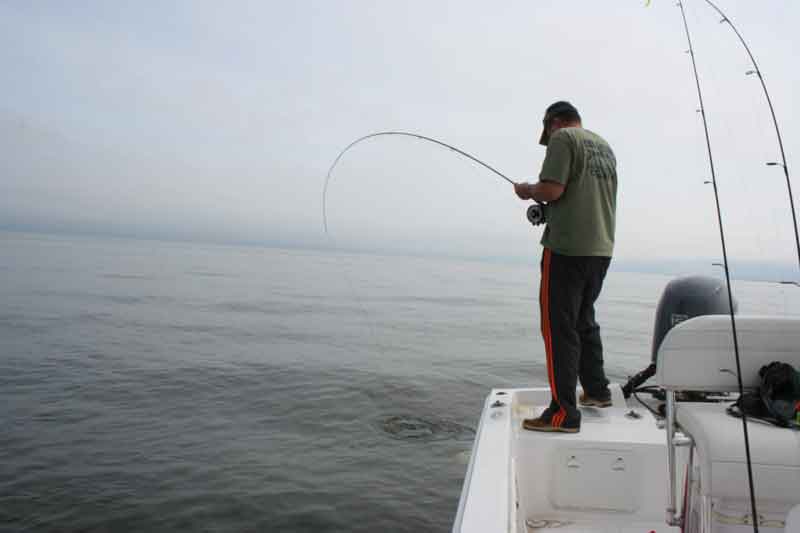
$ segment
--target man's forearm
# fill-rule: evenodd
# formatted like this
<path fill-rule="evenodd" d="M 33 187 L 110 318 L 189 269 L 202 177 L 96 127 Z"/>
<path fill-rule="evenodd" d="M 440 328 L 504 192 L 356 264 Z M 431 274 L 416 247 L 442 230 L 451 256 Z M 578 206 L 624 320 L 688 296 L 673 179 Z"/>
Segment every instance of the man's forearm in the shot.
<path fill-rule="evenodd" d="M 527 191 L 530 198 L 539 202 L 550 202 L 558 199 L 563 192 L 564 186 L 555 182 L 545 181 L 540 181 L 533 184 L 528 184 L 528 189 Z"/>

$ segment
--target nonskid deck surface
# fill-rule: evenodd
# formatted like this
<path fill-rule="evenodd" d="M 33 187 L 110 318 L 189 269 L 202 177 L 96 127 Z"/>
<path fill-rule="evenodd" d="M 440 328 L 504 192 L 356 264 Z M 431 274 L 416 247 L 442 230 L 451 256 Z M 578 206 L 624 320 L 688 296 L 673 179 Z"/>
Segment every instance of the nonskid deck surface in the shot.
<path fill-rule="evenodd" d="M 570 443 L 582 442 L 600 445 L 605 442 L 610 443 L 627 443 L 631 444 L 642 443 L 665 446 L 665 432 L 658 427 L 652 414 L 639 404 L 628 405 L 619 387 L 615 385 L 612 389 L 613 406 L 607 408 L 587 407 L 580 407 L 582 416 L 580 433 L 574 434 L 538 432 L 522 429 L 522 421 L 526 418 L 533 418 L 539 416 L 549 404 L 549 391 L 532 390 L 519 393 L 518 402 L 514 403 L 512 415 L 512 426 L 516 438 L 529 439 L 545 439 L 549 442 L 553 439 L 563 440 Z"/>
<path fill-rule="evenodd" d="M 639 404 L 627 404 L 617 385 L 612 388 L 613 406 L 606 408 L 582 407 L 581 431 L 575 434 L 530 431 L 522 428 L 523 419 L 539 416 L 550 401 L 549 391 L 535 390 L 520 391 L 515 394 L 511 416 L 512 445 L 519 495 L 520 531 L 537 532 L 590 533 L 676 532 L 680 529 L 667 526 L 664 519 L 666 500 L 666 459 L 665 434 L 649 411 Z"/>

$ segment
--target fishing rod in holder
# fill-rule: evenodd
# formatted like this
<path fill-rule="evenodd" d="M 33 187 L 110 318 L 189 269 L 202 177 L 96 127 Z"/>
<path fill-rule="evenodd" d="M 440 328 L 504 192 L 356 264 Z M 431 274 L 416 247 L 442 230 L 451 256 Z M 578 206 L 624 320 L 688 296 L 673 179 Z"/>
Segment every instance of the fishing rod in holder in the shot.
<path fill-rule="evenodd" d="M 752 64 L 753 68 L 744 73 L 748 76 L 757 75 L 769 108 L 777 139 L 781 160 L 780 162 L 774 161 L 766 162 L 766 166 L 778 166 L 782 167 L 786 183 L 792 219 L 798 263 L 798 267 L 800 270 L 800 235 L 798 232 L 798 226 L 797 219 L 788 167 L 782 137 L 778 123 L 775 110 L 761 70 L 745 39 L 730 19 L 715 3 L 710 0 L 704 1 L 719 14 L 723 18 L 718 22 L 727 24 L 735 34 L 741 44 L 745 50 Z"/>
<path fill-rule="evenodd" d="M 676 4 L 680 9 L 688 47 L 687 53 L 691 60 L 699 104 L 699 112 L 702 118 L 704 132 L 711 177 L 710 181 L 713 188 L 722 255 L 722 265 L 724 269 L 734 352 L 738 390 L 741 398 L 744 392 L 743 388 L 742 373 L 735 314 L 735 304 L 732 292 L 729 263 L 726 245 L 722 211 L 720 202 L 713 155 L 708 124 L 696 59 L 683 2 L 679 0 Z M 742 425 L 745 448 L 750 500 L 753 522 L 754 533 L 758 533 L 758 517 L 755 497 L 747 420 L 746 415 L 742 412 Z M 670 524 L 683 526 L 683 518 L 676 514 L 675 489 L 670 487 L 670 504 L 668 510 L 668 520 Z M 668 401 L 667 417 L 668 421 L 668 441 L 672 443 L 674 429 L 671 425 L 674 421 L 674 412 L 671 417 Z M 668 458 L 670 472 L 675 473 L 674 455 L 670 453 Z M 670 475 L 670 484 L 674 483 L 674 476 Z M 669 390 L 666 394 L 675 394 Z"/>

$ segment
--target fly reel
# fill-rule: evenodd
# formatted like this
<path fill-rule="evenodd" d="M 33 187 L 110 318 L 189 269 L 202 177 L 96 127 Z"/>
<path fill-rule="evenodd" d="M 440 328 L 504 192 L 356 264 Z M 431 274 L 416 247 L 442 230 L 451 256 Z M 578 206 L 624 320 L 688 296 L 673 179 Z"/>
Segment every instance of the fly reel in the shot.
<path fill-rule="evenodd" d="M 534 226 L 540 225 L 545 222 L 544 204 L 538 203 L 538 202 L 529 206 L 526 213 L 527 218 L 530 223 Z"/>

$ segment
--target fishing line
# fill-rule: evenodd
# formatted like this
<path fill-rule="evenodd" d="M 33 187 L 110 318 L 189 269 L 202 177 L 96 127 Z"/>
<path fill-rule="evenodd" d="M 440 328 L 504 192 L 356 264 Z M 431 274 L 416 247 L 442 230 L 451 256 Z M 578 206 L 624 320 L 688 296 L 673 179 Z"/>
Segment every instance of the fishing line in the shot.
<path fill-rule="evenodd" d="M 731 322 L 738 388 L 740 396 L 744 395 L 738 339 L 734 309 L 735 309 L 732 292 L 729 265 L 726 246 L 722 212 L 720 204 L 713 156 L 708 125 L 699 76 L 691 37 L 684 7 L 682 1 L 678 1 L 677 5 L 680 9 L 686 36 L 689 47 L 688 52 L 691 59 L 704 131 L 711 176 L 711 183 L 713 187 L 719 230 L 729 307 L 729 313 Z M 752 512 L 754 533 L 758 533 L 758 523 L 749 440 L 746 415 L 742 413 L 742 424 L 745 447 L 751 508 Z"/>
<path fill-rule="evenodd" d="M 514 181 L 490 165 L 482 161 L 469 153 L 437 139 L 416 133 L 401 131 L 384 131 L 369 134 L 359 138 L 352 142 L 339 153 L 328 170 L 323 190 L 323 222 L 325 233 L 329 234 L 327 218 L 327 191 L 335 168 L 344 155 L 352 148 L 363 141 L 380 136 L 406 136 L 433 143 L 440 146 L 448 149 L 482 166 L 506 181 L 512 185 L 517 185 Z"/>

